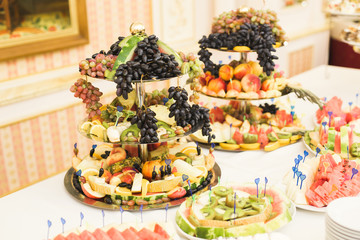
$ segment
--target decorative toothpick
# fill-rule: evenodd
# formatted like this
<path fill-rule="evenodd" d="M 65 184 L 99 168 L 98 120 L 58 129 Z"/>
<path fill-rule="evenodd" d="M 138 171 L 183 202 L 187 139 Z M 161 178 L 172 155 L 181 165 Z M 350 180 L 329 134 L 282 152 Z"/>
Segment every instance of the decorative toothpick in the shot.
<path fill-rule="evenodd" d="M 255 181 L 255 182 L 257 186 L 257 197 L 258 199 L 259 195 L 258 185 L 260 181 L 260 178 L 256 178 Z"/>
<path fill-rule="evenodd" d="M 331 195 L 331 193 L 339 189 L 337 187 L 334 183 L 332 186 L 332 190 L 330 191 L 329 195 Z"/>
<path fill-rule="evenodd" d="M 324 133 L 326 133 L 326 128 L 327 122 L 322 122 L 322 125 L 324 129 Z"/>
<path fill-rule="evenodd" d="M 356 168 L 352 168 L 352 172 L 351 181 L 355 174 L 357 174 L 359 172 Z"/>
<path fill-rule="evenodd" d="M 193 202 L 195 201 L 195 198 L 192 192 L 190 181 L 189 179 L 187 180 L 189 188 L 192 198 Z"/>
<path fill-rule="evenodd" d="M 317 156 L 320 152 L 321 151 L 319 147 L 317 147 L 316 150 L 316 158 Z"/>
<path fill-rule="evenodd" d="M 302 174 L 302 172 L 301 171 L 297 171 L 296 173 L 297 177 L 297 187 L 298 185 L 298 184 L 300 177 Z"/>
<path fill-rule="evenodd" d="M 142 203 L 140 207 L 141 219 L 141 223 L 143 223 L 143 205 Z"/>
<path fill-rule="evenodd" d="M 165 171 L 166 169 L 165 173 L 166 171 L 168 175 L 171 175 L 171 168 L 170 163 L 171 165 L 171 159 L 165 159 L 166 168 Z"/>
<path fill-rule="evenodd" d="M 196 148 L 198 156 L 201 154 L 201 148 L 199 146 L 198 142 L 196 142 Z"/>
<path fill-rule="evenodd" d="M 304 151 L 304 155 L 303 162 L 305 162 L 305 158 L 310 154 L 305 150 Z"/>
<path fill-rule="evenodd" d="M 296 169 L 299 165 L 300 160 L 297 158 L 294 159 L 295 165 Z"/>
<path fill-rule="evenodd" d="M 292 170 L 294 173 L 293 178 L 295 178 L 295 176 L 298 170 L 298 168 L 294 166 L 293 168 L 292 166 Z"/>
<path fill-rule="evenodd" d="M 105 225 L 105 214 L 104 210 L 102 210 L 102 214 L 103 228 Z"/>
<path fill-rule="evenodd" d="M 273 105 L 274 102 L 274 98 L 271 98 L 271 102 Z"/>
<path fill-rule="evenodd" d="M 211 185 L 209 185 L 209 205 L 211 202 L 211 198 L 212 190 Z"/>
<path fill-rule="evenodd" d="M 329 124 L 328 122 L 329 127 L 331 127 L 331 117 L 333 113 L 332 111 L 328 111 L 329 120 Z"/>
<path fill-rule="evenodd" d="M 349 146 L 347 146 L 347 152 L 348 160 L 350 160 L 349 153 Z"/>
<path fill-rule="evenodd" d="M 82 173 L 82 170 L 80 168 L 76 173 L 77 176 L 80 177 L 81 177 Z"/>
<path fill-rule="evenodd" d="M 124 211 L 121 205 L 120 204 L 120 208 L 119 208 L 121 216 L 121 224 L 123 224 L 123 213 Z"/>
<path fill-rule="evenodd" d="M 47 222 L 48 227 L 47 236 L 46 240 L 47 239 L 49 239 L 50 228 L 52 225 L 52 223 L 49 219 Z"/>
<path fill-rule="evenodd" d="M 166 104 L 169 100 L 169 98 L 164 97 L 163 100 L 163 104 L 166 105 Z"/>
<path fill-rule="evenodd" d="M 293 105 L 289 106 L 291 107 L 291 112 L 290 113 L 292 117 L 292 123 L 294 120 L 294 116 L 295 112 L 293 111 L 295 106 Z"/>
<path fill-rule="evenodd" d="M 84 216 L 82 212 L 80 212 L 80 227 L 82 227 L 82 222 L 84 218 Z"/>
<path fill-rule="evenodd" d="M 64 226 L 66 222 L 66 220 L 65 219 L 61 217 L 62 229 L 62 233 L 64 233 Z"/>
<path fill-rule="evenodd" d="M 166 211 L 165 218 L 165 222 L 167 222 L 167 215 L 169 206 L 168 202 L 165 208 L 165 213 Z"/>
<path fill-rule="evenodd" d="M 301 162 L 302 159 L 303 161 L 303 158 L 299 153 L 298 157 L 298 161 Z"/>
<path fill-rule="evenodd" d="M 266 176 L 265 178 L 265 183 L 264 194 L 264 198 L 266 194 L 266 186 L 268 182 L 268 180 Z"/>
<path fill-rule="evenodd" d="M 222 60 L 220 60 L 219 63 L 220 66 L 222 64 Z"/>
<path fill-rule="evenodd" d="M 236 215 L 236 191 L 234 194 L 234 218 Z"/>
<path fill-rule="evenodd" d="M 302 185 L 304 180 L 306 177 L 306 175 L 302 174 L 300 176 L 301 183 L 300 186 L 300 191 L 302 189 Z"/>
<path fill-rule="evenodd" d="M 228 57 L 230 61 L 232 57 L 231 56 L 230 54 Z"/>
<path fill-rule="evenodd" d="M 77 143 L 76 144 L 75 142 L 73 151 L 75 156 L 77 157 L 78 152 Z"/>
<path fill-rule="evenodd" d="M 359 93 L 357 93 L 356 96 L 356 105 L 359 105 L 358 102 Z"/>
<path fill-rule="evenodd" d="M 351 111 L 351 107 L 353 103 L 354 102 L 348 102 L 349 106 L 349 111 Z"/>

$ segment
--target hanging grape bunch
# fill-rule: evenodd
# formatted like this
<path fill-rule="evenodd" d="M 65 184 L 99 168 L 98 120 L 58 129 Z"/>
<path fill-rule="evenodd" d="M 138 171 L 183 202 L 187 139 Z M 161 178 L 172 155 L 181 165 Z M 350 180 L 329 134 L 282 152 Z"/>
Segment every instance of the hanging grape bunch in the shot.
<path fill-rule="evenodd" d="M 173 86 L 168 89 L 169 95 L 169 99 L 174 99 L 175 101 L 169 108 L 170 112 L 169 117 L 175 117 L 175 120 L 178 126 L 184 127 L 190 124 L 192 128 L 202 128 L 202 132 L 203 136 L 208 136 L 208 142 L 210 143 L 215 136 L 211 134 L 212 129 L 210 128 L 209 109 L 203 108 L 196 104 L 192 105 L 192 106 L 187 102 L 188 98 L 188 94 L 186 90 L 180 87 L 175 87 Z"/>
<path fill-rule="evenodd" d="M 92 58 L 88 58 L 79 62 L 79 70 L 82 76 L 83 75 L 87 75 L 91 77 L 98 78 L 104 78 L 106 72 L 110 72 L 113 67 L 114 64 L 117 56 L 110 54 L 107 55 L 104 50 L 102 50 L 98 53 L 92 54 Z"/>
<path fill-rule="evenodd" d="M 81 98 L 86 105 L 87 112 L 88 114 L 88 118 L 90 119 L 96 116 L 100 116 L 101 112 L 100 108 L 102 105 L 99 101 L 103 93 L 99 91 L 99 88 L 95 87 L 89 82 L 84 79 L 80 78 L 71 86 L 70 91 L 73 92 L 75 97 Z"/>
<path fill-rule="evenodd" d="M 152 110 L 148 108 L 143 107 L 138 111 L 137 115 L 134 116 L 131 121 L 131 124 L 137 124 L 137 125 L 140 130 L 141 137 L 140 140 L 141 143 L 154 143 L 159 141 L 159 139 L 156 131 L 158 128 L 156 124 L 157 120 L 155 117 L 156 113 L 152 111 Z"/>
<path fill-rule="evenodd" d="M 117 56 L 121 50 L 121 46 L 120 48 L 119 43 L 125 38 L 121 36 L 119 36 L 118 39 L 118 41 L 117 41 L 111 45 L 110 49 L 107 53 L 108 56 L 109 54 Z"/>
<path fill-rule="evenodd" d="M 175 59 L 175 55 L 169 55 L 165 53 L 161 53 L 159 47 L 157 43 L 159 39 L 154 35 L 152 35 L 137 43 L 137 47 L 134 52 L 136 56 L 133 60 L 120 65 L 116 71 L 115 76 L 114 82 L 117 83 L 117 96 L 123 96 L 126 100 L 128 97 L 128 93 L 132 91 L 133 89 L 131 85 L 132 80 L 140 80 L 142 76 L 142 80 L 169 78 L 177 76 L 181 74 L 178 63 Z"/>

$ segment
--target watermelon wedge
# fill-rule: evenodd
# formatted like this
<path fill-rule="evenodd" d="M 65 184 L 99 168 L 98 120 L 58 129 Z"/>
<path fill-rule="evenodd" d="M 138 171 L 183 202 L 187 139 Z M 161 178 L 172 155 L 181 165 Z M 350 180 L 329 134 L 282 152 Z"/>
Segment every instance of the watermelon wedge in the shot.
<path fill-rule="evenodd" d="M 160 235 L 154 232 L 153 232 L 146 228 L 142 228 L 137 234 L 141 239 L 146 240 L 165 240 L 165 238 L 164 238 Z"/>
<path fill-rule="evenodd" d="M 57 235 L 54 239 L 55 240 L 66 240 L 66 238 L 61 234 Z"/>
<path fill-rule="evenodd" d="M 97 240 L 111 240 L 111 238 L 101 229 L 97 228 L 93 233 L 93 234 Z"/>
<path fill-rule="evenodd" d="M 93 236 L 93 234 L 86 230 L 82 231 L 84 232 L 80 232 L 82 233 L 79 235 L 81 240 L 96 240 L 95 236 Z"/>
<path fill-rule="evenodd" d="M 154 232 L 158 234 L 163 237 L 163 238 L 167 240 L 171 238 L 170 237 L 168 233 L 158 224 L 156 223 L 154 228 Z"/>
<path fill-rule="evenodd" d="M 122 235 L 120 231 L 119 232 L 116 228 L 112 227 L 114 228 L 110 228 L 107 232 L 108 236 L 113 240 L 125 240 L 125 239 Z"/>
<path fill-rule="evenodd" d="M 137 240 L 141 240 L 141 238 L 133 231 L 129 229 L 124 230 L 122 233 L 121 233 L 124 238 L 126 239 Z"/>

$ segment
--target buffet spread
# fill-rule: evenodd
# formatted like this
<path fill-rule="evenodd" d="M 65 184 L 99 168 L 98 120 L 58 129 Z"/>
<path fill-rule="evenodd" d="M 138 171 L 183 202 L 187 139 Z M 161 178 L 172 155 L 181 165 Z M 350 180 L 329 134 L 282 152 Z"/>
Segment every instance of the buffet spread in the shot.
<path fill-rule="evenodd" d="M 272 233 L 294 220 L 297 208 L 318 212 L 326 211 L 328 205 L 340 198 L 358 196 L 360 192 L 359 158 L 360 154 L 360 107 L 350 102 L 347 107 L 340 98 L 321 99 L 298 83 L 286 78 L 284 73 L 275 65 L 277 47 L 286 47 L 286 38 L 274 11 L 242 8 L 221 15 L 213 20 L 212 33 L 199 39 L 199 57 L 174 50 L 155 35 L 147 35 L 144 27 L 139 23 L 132 23 L 129 36 L 121 36 L 113 43 L 108 51 L 102 50 L 79 62 L 79 71 L 82 76 L 71 86 L 70 91 L 85 104 L 86 116 L 77 126 L 80 134 L 94 143 L 85 156 L 80 156 L 78 146 L 74 143 L 72 165 L 64 177 L 65 190 L 80 204 L 101 209 L 104 224 L 105 215 L 104 210 L 118 210 L 121 214 L 121 223 L 116 222 L 99 227 L 82 226 L 83 215 L 79 227 L 64 231 L 65 219 L 61 218 L 63 233 L 49 234 L 52 224 L 49 219 L 47 239 L 180 239 L 179 235 L 189 239 L 244 239 L 261 236 L 265 239 L 287 239 Z M 303 141 L 306 150 L 296 156 L 292 166 L 278 184 L 265 177 L 249 178 L 247 182 L 227 182 L 217 161 L 216 151 L 235 152 L 260 151 L 271 152 L 299 141 Z M 296 106 L 287 99 L 291 94 L 317 105 L 319 109 L 313 113 L 314 129 L 307 129 L 302 123 L 302 117 L 296 113 Z M 113 82 L 116 95 L 110 103 L 101 103 L 102 91 L 91 83 L 92 78 Z M 239 59 L 217 64 L 210 59 L 215 51 L 238 53 Z M 151 222 L 142 222 L 143 211 L 166 211 L 165 221 L 153 218 Z M 141 222 L 129 223 L 122 220 L 123 211 L 141 213 Z M 153 83 L 168 82 L 170 86 L 162 89 L 150 90 Z M 168 222 L 167 212 L 173 207 L 177 207 L 174 219 Z M 249 52 L 257 52 L 257 61 L 248 60 Z M 218 105 L 212 105 L 213 99 L 225 101 Z M 180 78 L 187 78 L 185 86 Z"/>

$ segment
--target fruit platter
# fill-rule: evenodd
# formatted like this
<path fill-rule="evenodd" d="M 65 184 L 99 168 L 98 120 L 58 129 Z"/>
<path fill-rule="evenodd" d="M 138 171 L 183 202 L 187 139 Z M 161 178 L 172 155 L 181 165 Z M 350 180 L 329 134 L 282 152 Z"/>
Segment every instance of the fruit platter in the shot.
<path fill-rule="evenodd" d="M 105 144 L 98 146 L 94 145 L 89 154 L 82 159 L 77 156 L 78 149 L 74 148 L 74 155 L 72 162 L 73 167 L 67 173 L 64 180 L 65 185 L 70 194 L 82 203 L 95 207 L 116 210 L 121 206 L 125 210 L 138 210 L 142 204 L 145 209 L 164 208 L 167 204 L 174 206 L 178 205 L 184 201 L 187 196 L 207 188 L 211 185 L 215 185 L 221 174 L 220 167 L 216 164 L 212 152 L 205 156 L 199 147 L 193 142 L 185 143 L 170 143 L 154 144 L 148 145 L 148 159 L 141 159 L 138 155 L 138 145 L 127 145 L 123 148 L 116 145 Z"/>
<path fill-rule="evenodd" d="M 236 237 L 254 235 L 258 233 L 267 233 L 275 230 L 290 222 L 294 216 L 296 211 L 295 207 L 287 197 L 281 191 L 274 187 L 262 188 L 258 189 L 256 184 L 246 184 L 242 185 L 231 185 L 227 186 L 219 185 L 214 188 L 195 197 L 194 199 L 190 198 L 182 203 L 176 214 L 176 222 L 177 226 L 188 238 L 197 237 L 196 239 L 213 239 L 221 237 Z"/>
<path fill-rule="evenodd" d="M 341 34 L 341 38 L 342 40 L 350 45 L 355 46 L 360 46 L 360 34 L 359 29 L 360 31 L 360 26 L 358 25 L 351 25 L 342 30 Z"/>
<path fill-rule="evenodd" d="M 286 103 L 286 101 L 277 101 L 273 104 L 264 103 L 258 106 L 248 103 L 244 107 L 237 101 L 230 101 L 229 104 L 211 108 L 210 113 L 210 119 L 212 131 L 216 137 L 211 142 L 216 144 L 214 148 L 218 150 L 235 151 L 257 150 L 262 149 L 266 151 L 272 151 L 289 144 L 294 143 L 301 139 L 306 130 L 301 124 L 300 120 L 293 110 L 291 105 Z M 199 131 L 189 136 L 203 145 L 200 146 L 211 147 Z"/>
<path fill-rule="evenodd" d="M 327 6 L 327 12 L 333 15 L 356 16 L 360 16 L 360 4 L 358 1 L 348 0 L 329 0 Z"/>
<path fill-rule="evenodd" d="M 276 51 L 275 48 L 280 46 L 285 43 L 285 33 L 278 24 L 278 20 L 274 12 L 267 10 L 257 10 L 245 8 L 247 9 L 239 9 L 221 14 L 214 22 L 212 28 L 212 33 L 208 36 L 203 36 L 199 41 L 200 47 L 199 58 L 205 65 L 205 75 L 201 75 L 188 81 L 192 90 L 207 96 L 223 99 L 251 100 L 276 98 L 294 92 L 298 97 L 307 99 L 321 106 L 319 99 L 311 92 L 302 88 L 299 83 L 294 83 L 285 78 L 282 72 L 275 71 L 275 61 L 278 57 L 272 53 Z M 231 61 L 229 64 L 215 64 L 210 58 L 212 54 L 209 49 L 240 52 L 240 59 Z M 248 61 L 247 54 L 254 50 L 257 54 L 257 61 Z"/>
<path fill-rule="evenodd" d="M 134 223 L 112 224 L 99 228 L 92 227 L 90 226 L 77 228 L 65 233 L 62 233 L 53 238 L 53 240 L 80 239 L 115 239 L 119 240 L 132 239 L 148 239 L 171 240 L 176 240 L 180 239 L 177 235 L 173 226 L 173 225 L 167 222 L 152 222 L 147 224 Z"/>
<path fill-rule="evenodd" d="M 324 104 L 323 109 L 318 109 L 316 113 L 316 120 L 319 125 L 314 130 L 305 132 L 304 141 L 306 145 L 312 151 L 316 154 L 315 151 L 319 151 L 321 153 L 333 152 L 338 154 L 345 158 L 352 160 L 360 157 L 360 108 L 351 104 L 347 107 L 343 107 L 343 102 L 339 97 L 334 97 Z M 347 110 L 343 109 L 347 108 Z"/>
<path fill-rule="evenodd" d="M 297 207 L 311 211 L 324 212 L 328 204 L 335 199 L 343 197 L 358 196 L 360 192 L 360 186 L 359 161 L 355 161 L 342 158 L 340 155 L 327 153 L 316 157 L 308 158 L 295 158 L 295 164 L 284 177 L 283 182 L 286 187 L 286 195 L 295 203 Z"/>

